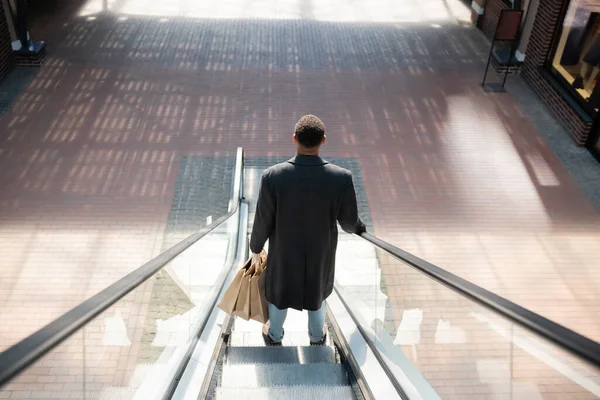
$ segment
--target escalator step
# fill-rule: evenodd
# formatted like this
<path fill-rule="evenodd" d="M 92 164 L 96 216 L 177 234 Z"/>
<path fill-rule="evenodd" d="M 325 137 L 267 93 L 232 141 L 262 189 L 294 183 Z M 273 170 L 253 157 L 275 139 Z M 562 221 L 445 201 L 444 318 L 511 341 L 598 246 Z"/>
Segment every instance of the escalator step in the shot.
<path fill-rule="evenodd" d="M 228 347 L 226 359 L 228 364 L 260 364 L 271 363 L 294 364 L 310 364 L 327 363 L 332 364 L 336 363 L 335 352 L 332 347 L 322 346 L 306 346 L 302 347 Z"/>
<path fill-rule="evenodd" d="M 354 395 L 350 386 L 298 386 L 294 387 L 262 388 L 217 388 L 216 400 L 238 400 L 242 399 L 251 400 L 311 400 L 315 399 L 330 400 L 346 400 L 353 399 Z"/>
<path fill-rule="evenodd" d="M 249 347 L 265 347 L 261 332 L 239 332 L 234 330 L 231 335 L 230 346 L 234 347 L 238 346 Z M 294 331 L 288 332 L 286 329 L 284 338 L 282 343 L 284 347 L 291 346 L 305 346 L 310 343 L 307 331 Z M 330 336 L 329 335 L 325 344 L 330 346 L 331 342 Z"/>
<path fill-rule="evenodd" d="M 236 364 L 234 365 L 226 365 L 223 367 L 222 382 L 223 387 L 251 388 L 275 386 L 312 386 L 316 385 L 329 386 L 334 386 L 347 385 L 349 381 L 343 366 L 338 364 Z"/>

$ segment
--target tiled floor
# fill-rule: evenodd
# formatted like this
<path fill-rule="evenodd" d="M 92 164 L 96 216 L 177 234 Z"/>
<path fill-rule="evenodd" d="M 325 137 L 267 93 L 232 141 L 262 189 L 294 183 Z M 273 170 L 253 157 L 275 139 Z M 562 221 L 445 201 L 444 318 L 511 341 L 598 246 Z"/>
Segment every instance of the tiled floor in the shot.
<path fill-rule="evenodd" d="M 329 135 L 324 157 L 358 159 L 376 235 L 590 337 L 600 341 L 600 271 L 596 265 L 600 250 L 600 219 L 597 211 L 548 145 L 520 101 L 508 94 L 484 94 L 478 86 L 488 45 L 478 32 L 455 19 L 468 19 L 468 10 L 457 0 L 338 2 L 229 0 L 216 3 L 204 0 L 140 1 L 71 0 L 46 2 L 33 16 L 32 37 L 48 40 L 48 59 L 37 74 L 20 74 L 27 84 L 11 86 L 12 104 L 0 121 L 0 347 L 7 347 L 158 253 L 163 246 L 182 156 L 232 157 L 237 146 L 244 146 L 249 157 L 292 156 L 291 129 L 301 115 L 314 112 L 325 121 Z M 384 269 L 383 274 L 398 325 L 407 306 L 399 276 Z"/>

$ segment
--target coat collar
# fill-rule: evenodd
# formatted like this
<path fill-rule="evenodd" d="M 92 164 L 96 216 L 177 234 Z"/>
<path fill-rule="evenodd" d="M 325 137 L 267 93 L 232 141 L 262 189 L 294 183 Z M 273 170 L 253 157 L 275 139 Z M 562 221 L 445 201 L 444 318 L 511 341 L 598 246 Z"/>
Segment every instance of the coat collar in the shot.
<path fill-rule="evenodd" d="M 288 160 L 289 163 L 298 165 L 315 166 L 319 166 L 324 165 L 329 163 L 325 160 L 318 156 L 298 155 Z"/>

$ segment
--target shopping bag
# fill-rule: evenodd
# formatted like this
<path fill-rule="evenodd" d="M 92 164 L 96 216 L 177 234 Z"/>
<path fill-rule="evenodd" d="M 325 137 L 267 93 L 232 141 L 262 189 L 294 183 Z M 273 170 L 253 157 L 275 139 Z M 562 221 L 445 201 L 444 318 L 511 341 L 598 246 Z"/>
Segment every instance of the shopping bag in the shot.
<path fill-rule="evenodd" d="M 266 268 L 264 268 L 261 274 L 254 274 L 250 280 L 250 319 L 260 322 L 264 324 L 269 320 L 268 305 L 265 295 L 265 290 Z"/>
<path fill-rule="evenodd" d="M 234 309 L 233 314 L 238 317 L 248 320 L 250 316 L 250 282 L 251 276 L 246 273 L 243 276 L 241 284 L 238 295 L 237 302 Z"/>
<path fill-rule="evenodd" d="M 230 285 L 224 294 L 223 297 L 218 305 L 219 308 L 225 312 L 230 315 L 234 312 L 238 298 L 238 297 L 244 276 L 247 270 L 250 266 L 250 261 L 248 261 L 237 273 Z"/>
<path fill-rule="evenodd" d="M 230 315 L 238 316 L 247 320 L 250 318 L 250 281 L 252 277 L 248 272 L 248 270 L 251 266 L 251 259 L 249 259 L 237 273 L 232 282 L 226 291 L 221 301 L 217 306 Z M 267 255 L 264 249 L 261 253 L 261 264 L 264 266 L 266 262 Z"/>
<path fill-rule="evenodd" d="M 253 290 L 252 287 L 257 285 L 258 278 L 262 275 L 257 273 L 254 271 L 247 271 L 243 278 L 238 297 L 238 301 L 234 311 L 234 315 L 247 320 L 251 319 L 253 302 L 255 303 L 255 309 L 254 313 L 262 316 L 263 314 L 262 310 L 258 308 L 260 304 L 252 300 L 260 296 L 257 289 Z M 264 270 L 267 260 L 267 253 L 263 250 L 260 254 L 260 259 L 261 269 Z"/>

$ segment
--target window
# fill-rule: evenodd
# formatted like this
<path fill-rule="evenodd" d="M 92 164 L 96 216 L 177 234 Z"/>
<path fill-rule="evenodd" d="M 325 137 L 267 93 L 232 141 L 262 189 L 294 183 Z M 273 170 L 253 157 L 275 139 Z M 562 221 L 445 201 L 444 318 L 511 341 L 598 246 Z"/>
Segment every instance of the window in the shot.
<path fill-rule="evenodd" d="M 555 73 L 568 84 L 588 111 L 595 115 L 600 107 L 600 0 L 571 0 L 564 21 L 556 53 L 552 61 L 551 66 Z"/>

